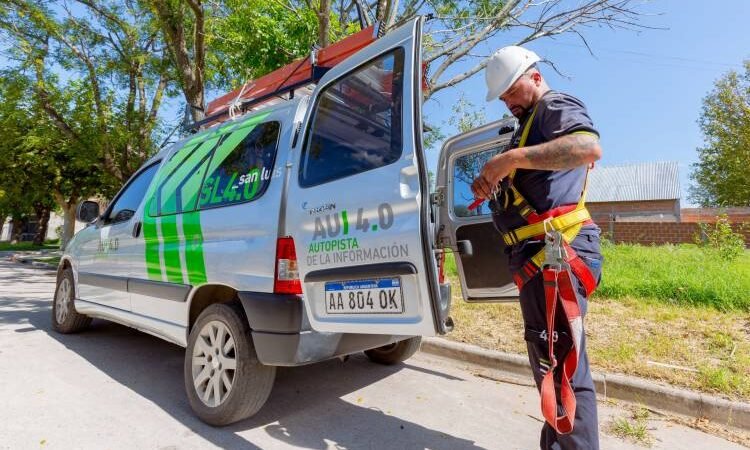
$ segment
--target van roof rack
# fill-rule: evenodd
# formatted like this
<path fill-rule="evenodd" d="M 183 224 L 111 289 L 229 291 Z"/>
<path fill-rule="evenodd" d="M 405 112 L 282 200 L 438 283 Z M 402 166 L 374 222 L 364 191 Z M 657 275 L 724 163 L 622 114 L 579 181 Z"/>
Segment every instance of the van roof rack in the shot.
<path fill-rule="evenodd" d="M 327 71 L 354 53 L 370 44 L 378 38 L 378 26 L 372 25 L 360 31 L 322 49 L 314 50 L 306 57 L 292 62 L 255 80 L 250 80 L 241 87 L 225 94 L 215 99 L 208 104 L 205 118 L 190 125 L 190 131 L 196 131 L 205 126 L 222 122 L 224 118 L 229 116 L 229 110 L 233 103 L 237 102 L 241 114 L 251 108 L 266 103 L 275 98 L 285 100 L 282 95 L 287 94 L 292 99 L 296 90 L 318 82 Z"/>

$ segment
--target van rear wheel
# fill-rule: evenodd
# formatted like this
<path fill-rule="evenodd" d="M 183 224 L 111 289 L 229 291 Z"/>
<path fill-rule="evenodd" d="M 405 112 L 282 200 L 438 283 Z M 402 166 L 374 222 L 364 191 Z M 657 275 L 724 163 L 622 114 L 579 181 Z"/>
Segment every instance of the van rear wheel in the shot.
<path fill-rule="evenodd" d="M 210 305 L 201 313 L 191 331 L 185 357 L 184 376 L 187 395 L 192 409 L 199 418 L 210 425 L 224 426 L 252 416 L 263 406 L 271 392 L 275 376 L 275 367 L 261 364 L 255 351 L 248 322 L 240 306 L 234 303 Z"/>
<path fill-rule="evenodd" d="M 380 364 L 389 365 L 393 365 L 405 361 L 415 354 L 419 350 L 421 343 L 421 336 L 417 336 L 391 344 L 373 349 L 365 351 L 366 356 L 372 361 Z"/>

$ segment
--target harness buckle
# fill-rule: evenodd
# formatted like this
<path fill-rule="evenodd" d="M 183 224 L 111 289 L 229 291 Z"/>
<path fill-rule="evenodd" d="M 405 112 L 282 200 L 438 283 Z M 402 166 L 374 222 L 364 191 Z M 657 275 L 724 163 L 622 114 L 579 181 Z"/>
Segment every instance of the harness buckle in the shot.
<path fill-rule="evenodd" d="M 564 246 L 564 239 L 562 233 L 548 225 L 551 219 L 549 218 L 544 220 L 545 240 L 545 245 L 544 249 L 545 253 L 545 257 L 543 265 L 561 270 L 567 267 L 567 253 Z"/>

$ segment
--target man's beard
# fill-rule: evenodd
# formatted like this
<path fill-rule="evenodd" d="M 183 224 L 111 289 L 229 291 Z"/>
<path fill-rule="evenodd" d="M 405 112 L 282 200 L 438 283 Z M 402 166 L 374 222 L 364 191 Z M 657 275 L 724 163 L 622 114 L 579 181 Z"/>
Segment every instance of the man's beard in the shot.
<path fill-rule="evenodd" d="M 528 109 L 524 108 L 523 107 L 519 105 L 519 106 L 515 108 L 510 111 L 512 115 L 518 119 L 521 119 L 527 115 L 528 111 Z"/>

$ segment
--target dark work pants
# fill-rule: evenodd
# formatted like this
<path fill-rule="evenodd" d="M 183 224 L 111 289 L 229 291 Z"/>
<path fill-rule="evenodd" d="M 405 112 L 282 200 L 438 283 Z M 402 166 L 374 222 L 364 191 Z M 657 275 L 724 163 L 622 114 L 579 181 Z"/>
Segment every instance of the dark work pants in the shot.
<path fill-rule="evenodd" d="M 541 434 L 540 445 L 541 449 L 568 450 L 599 450 L 597 407 L 594 385 L 591 375 L 586 350 L 585 332 L 582 337 L 578 366 L 571 381 L 577 404 L 573 431 L 569 434 L 560 435 L 545 421 Z M 546 304 L 541 271 L 525 285 L 520 294 L 520 302 L 525 328 L 525 337 L 529 359 L 538 389 L 549 366 L 548 348 L 546 328 Z M 599 246 L 599 237 L 594 235 L 579 235 L 572 244 L 575 251 L 588 265 L 596 279 L 600 279 L 602 259 Z M 555 344 L 555 352 L 559 366 L 568 350 L 572 350 L 572 341 L 568 332 L 567 322 L 564 317 L 561 307 L 558 303 L 555 324 L 558 338 Z M 582 315 L 586 315 L 587 301 L 584 290 L 573 276 L 573 281 Z M 559 392 L 559 370 L 556 370 L 555 381 Z M 558 406 L 558 413 L 562 414 L 562 409 Z"/>

